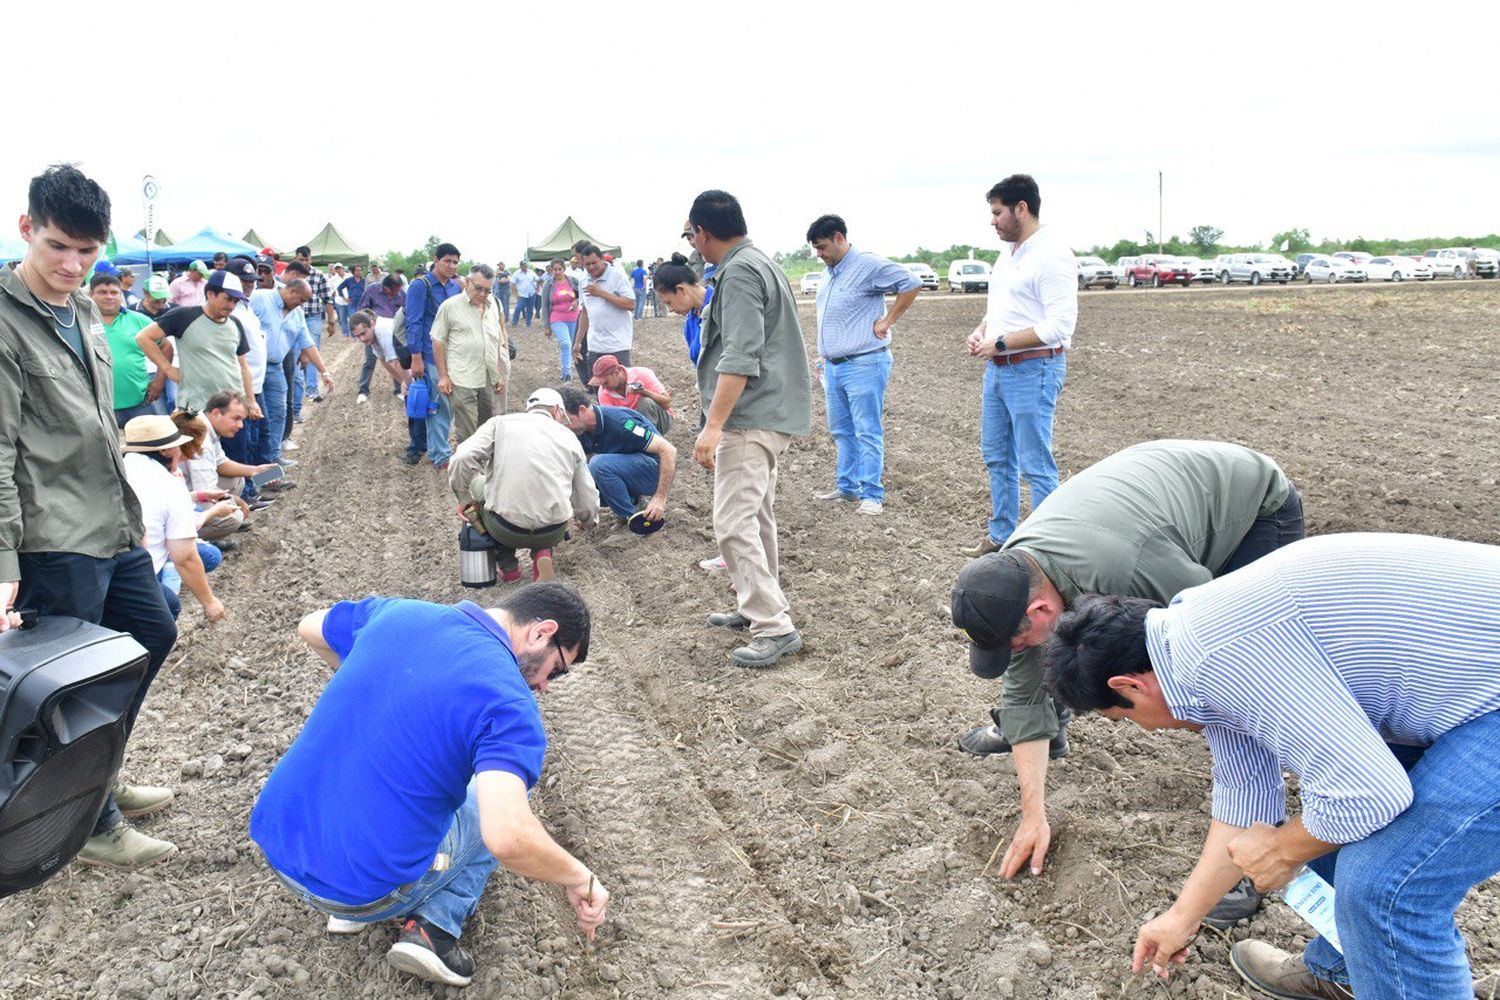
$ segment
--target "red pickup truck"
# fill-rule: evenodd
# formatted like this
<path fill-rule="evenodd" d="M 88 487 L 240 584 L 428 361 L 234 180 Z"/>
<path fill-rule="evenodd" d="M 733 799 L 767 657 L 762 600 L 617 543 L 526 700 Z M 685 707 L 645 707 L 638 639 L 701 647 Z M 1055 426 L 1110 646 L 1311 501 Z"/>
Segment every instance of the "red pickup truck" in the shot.
<path fill-rule="evenodd" d="M 1181 261 L 1174 257 L 1159 255 L 1144 255 L 1125 272 L 1126 283 L 1132 287 L 1147 285 L 1155 287 L 1171 284 L 1190 285 L 1193 279 L 1193 274 Z"/>

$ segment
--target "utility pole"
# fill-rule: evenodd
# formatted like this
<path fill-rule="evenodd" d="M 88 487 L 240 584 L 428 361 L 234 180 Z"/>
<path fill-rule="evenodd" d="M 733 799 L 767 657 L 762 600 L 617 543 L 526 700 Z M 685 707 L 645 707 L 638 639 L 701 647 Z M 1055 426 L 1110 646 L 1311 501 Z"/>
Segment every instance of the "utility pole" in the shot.
<path fill-rule="evenodd" d="M 1164 253 L 1164 245 L 1163 222 L 1164 215 L 1163 210 L 1163 173 L 1159 169 L 1158 178 L 1159 215 L 1157 236 L 1158 234 L 1158 250 L 1159 254 Z"/>

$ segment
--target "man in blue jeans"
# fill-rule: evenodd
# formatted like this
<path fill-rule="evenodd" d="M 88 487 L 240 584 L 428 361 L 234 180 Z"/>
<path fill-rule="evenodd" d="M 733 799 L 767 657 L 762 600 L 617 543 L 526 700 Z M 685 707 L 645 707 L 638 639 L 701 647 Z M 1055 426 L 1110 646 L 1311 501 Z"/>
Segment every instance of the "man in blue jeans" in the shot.
<path fill-rule="evenodd" d="M 410 371 L 413 378 L 423 378 L 427 383 L 429 398 L 437 401 L 435 412 L 424 419 L 408 417 L 409 445 L 405 460 L 408 465 L 418 464 L 425 450 L 435 468 L 446 469 L 452 453 L 449 437 L 451 422 L 451 403 L 437 388 L 438 377 L 430 334 L 438 306 L 462 290 L 455 278 L 460 259 L 460 251 L 453 244 L 443 243 L 436 248 L 437 257 L 430 272 L 413 280 L 408 288 L 405 306 L 406 342 L 412 357 Z"/>
<path fill-rule="evenodd" d="M 663 518 L 669 491 L 675 472 L 676 449 L 647 418 L 631 408 L 598 405 L 587 393 L 571 386 L 561 389 L 566 423 L 579 437 L 602 503 L 607 506 L 621 519 L 627 521 L 635 514 L 644 497 L 647 520 L 658 521 Z"/>
<path fill-rule="evenodd" d="M 518 590 L 490 609 L 466 601 L 454 606 L 374 596 L 307 615 L 298 626 L 299 636 L 336 671 L 297 738 L 269 776 L 251 813 L 250 832 L 276 876 L 305 903 L 329 915 L 328 931 L 349 934 L 382 919 L 401 918 L 403 931 L 386 956 L 392 966 L 432 982 L 463 987 L 473 978 L 474 961 L 458 940 L 497 863 L 528 877 L 565 886 L 580 927 L 591 937 L 604 918 L 610 894 L 591 871 L 552 839 L 531 810 L 528 797 L 542 770 L 547 741 L 535 698 L 587 656 L 591 629 L 589 608 L 575 591 L 559 583 L 538 583 Z"/>
<path fill-rule="evenodd" d="M 1031 510 L 1035 510 L 1058 485 L 1058 471 L 1052 452 L 1052 418 L 1066 375 L 1066 357 L 1077 318 L 1076 263 L 1071 249 L 1062 238 L 1040 223 L 1040 194 L 1034 178 L 1020 173 L 1001 180 L 988 193 L 992 223 L 1003 244 L 989 281 L 987 314 L 966 341 L 969 355 L 984 362 L 980 444 L 989 475 L 992 509 L 986 536 L 962 553 L 974 558 L 999 549 L 1019 521 L 1021 476 L 1029 484 Z"/>
<path fill-rule="evenodd" d="M 883 400 L 892 364 L 890 337 L 894 322 L 911 306 L 922 286 L 920 280 L 902 266 L 869 252 L 854 250 L 848 242 L 846 222 L 837 215 L 823 215 L 808 228 L 807 239 L 829 270 L 815 297 L 818 326 L 819 376 L 825 391 L 829 428 L 837 448 L 837 475 L 835 489 L 815 495 L 818 500 L 857 503 L 856 513 L 873 516 L 883 513 Z M 887 294 L 896 296 L 888 311 L 884 302 Z"/>
<path fill-rule="evenodd" d="M 635 299 L 633 319 L 639 320 L 643 317 L 646 304 L 646 284 L 649 273 L 644 265 L 643 259 L 638 259 L 630 273 Z"/>
<path fill-rule="evenodd" d="M 1298 957 L 1253 939 L 1237 942 L 1230 963 L 1254 989 L 1281 998 L 1468 1000 L 1476 994 L 1455 914 L 1469 890 L 1500 871 L 1500 569 L 1500 548 L 1415 535 L 1352 534 L 1317 537 L 1287 546 L 1228 576 L 1182 592 L 1165 609 L 1142 599 L 1089 596 L 1059 621 L 1046 649 L 1048 686 L 1059 702 L 1147 728 L 1201 731 L 1214 757 L 1212 822 L 1199 860 L 1173 906 L 1141 927 L 1132 960 L 1137 973 L 1148 963 L 1164 978 L 1185 955 L 1202 917 L 1228 887 L 1246 875 L 1264 892 L 1286 886 L 1305 863 L 1335 887 L 1335 944 L 1317 936 Z M 1288 818 L 1284 771 L 1299 776 L 1301 814 Z"/>

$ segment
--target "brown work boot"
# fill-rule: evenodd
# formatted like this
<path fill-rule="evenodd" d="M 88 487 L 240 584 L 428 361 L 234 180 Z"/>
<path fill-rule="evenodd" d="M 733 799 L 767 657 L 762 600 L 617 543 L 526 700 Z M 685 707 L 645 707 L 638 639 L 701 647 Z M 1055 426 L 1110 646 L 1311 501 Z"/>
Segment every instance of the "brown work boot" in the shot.
<path fill-rule="evenodd" d="M 1304 963 L 1300 955 L 1293 955 L 1262 941 L 1248 939 L 1232 945 L 1230 956 L 1231 965 L 1246 983 L 1261 993 L 1284 1000 L 1353 1000 L 1354 994 L 1350 987 L 1320 979 L 1313 975 Z"/>
<path fill-rule="evenodd" d="M 987 534 L 976 545 L 959 549 L 959 554 L 969 558 L 978 558 L 987 554 L 999 551 L 1000 545 L 991 540 Z"/>

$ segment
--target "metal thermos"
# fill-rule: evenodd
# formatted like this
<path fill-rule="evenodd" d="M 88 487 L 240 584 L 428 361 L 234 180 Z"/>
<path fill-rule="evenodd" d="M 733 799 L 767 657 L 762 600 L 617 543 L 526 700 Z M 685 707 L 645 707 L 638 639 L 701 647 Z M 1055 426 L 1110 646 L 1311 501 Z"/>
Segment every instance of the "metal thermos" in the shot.
<path fill-rule="evenodd" d="M 464 524 L 459 532 L 459 551 L 460 578 L 463 587 L 480 588 L 493 586 L 496 582 L 497 559 L 493 540 L 477 530 L 470 524 Z"/>

